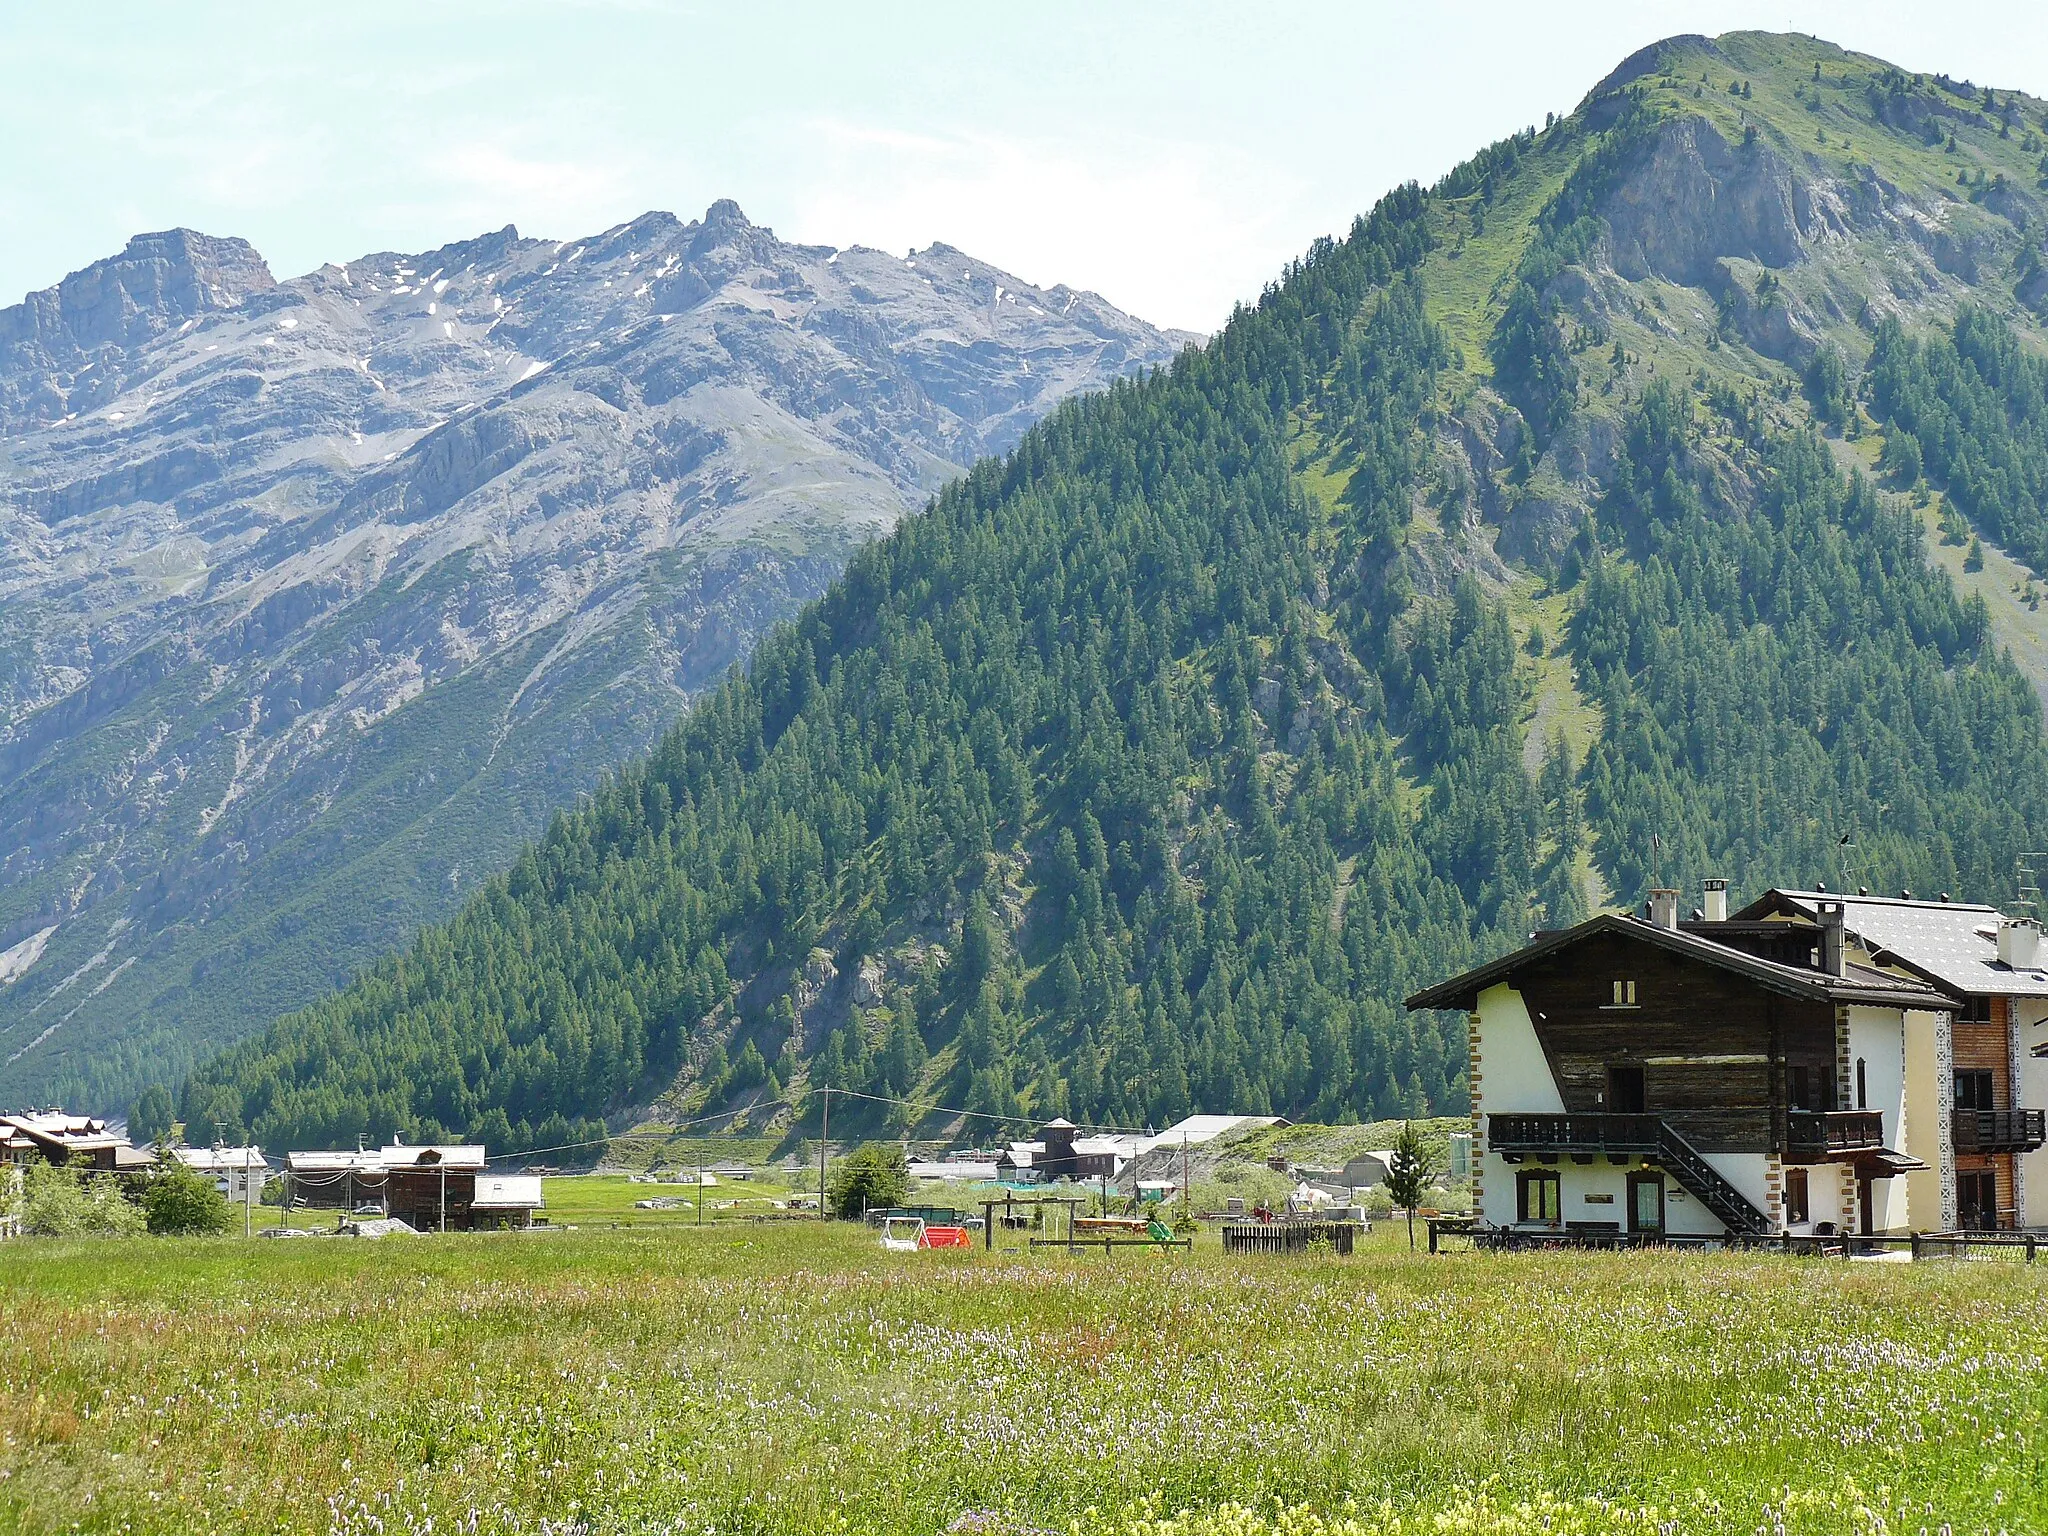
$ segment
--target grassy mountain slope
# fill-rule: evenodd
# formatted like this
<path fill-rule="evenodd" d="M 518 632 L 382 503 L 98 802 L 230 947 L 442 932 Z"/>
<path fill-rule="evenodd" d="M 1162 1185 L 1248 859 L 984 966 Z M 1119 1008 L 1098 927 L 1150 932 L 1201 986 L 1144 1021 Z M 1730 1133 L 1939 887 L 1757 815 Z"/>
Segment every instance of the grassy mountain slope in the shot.
<path fill-rule="evenodd" d="M 1394 192 L 1340 242 L 1321 242 L 1211 343 L 1157 374 L 1066 407 L 876 547 L 639 762 L 575 810 L 460 914 L 338 995 L 203 1069 L 186 1088 L 187 1117 L 301 1143 L 389 1129 L 549 1147 L 645 1103 L 781 1128 L 814 1114 L 809 1085 L 1131 1125 L 1206 1106 L 1328 1119 L 1462 1106 L 1462 1020 L 1407 1018 L 1396 1001 L 1413 982 L 1662 881 L 1830 879 L 1998 896 L 2048 817 L 2040 702 L 1995 638 L 1993 614 L 1928 557 L 1926 509 L 2024 530 L 2031 417 L 1991 417 L 1938 346 L 2038 354 L 2027 253 L 2038 242 L 2041 103 L 1911 76 L 1802 38 L 1679 39 L 1631 58 L 1568 119 L 1489 148 L 1434 188 Z M 1885 433 L 1884 483 L 1851 467 L 1911 400 L 1930 441 L 1917 472 Z M 1950 485 L 1965 437 L 1989 472 Z M 873 1102 L 855 1126 L 928 1118 Z M 1898 380 L 1887 395 L 1869 359 L 1888 346 Z"/>

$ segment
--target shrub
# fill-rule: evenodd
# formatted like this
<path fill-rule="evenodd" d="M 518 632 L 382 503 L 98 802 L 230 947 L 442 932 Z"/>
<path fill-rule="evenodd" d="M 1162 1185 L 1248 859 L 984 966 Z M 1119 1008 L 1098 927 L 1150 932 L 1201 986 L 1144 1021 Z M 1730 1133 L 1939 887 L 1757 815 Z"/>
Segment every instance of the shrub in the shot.
<path fill-rule="evenodd" d="M 74 1169 L 39 1163 L 27 1168 L 24 1183 L 24 1230 L 32 1235 L 57 1236 L 137 1236 L 145 1230 L 144 1213 L 126 1197 L 117 1180 L 104 1172 L 87 1178 Z"/>
<path fill-rule="evenodd" d="M 222 1233 L 229 1229 L 233 1220 L 229 1204 L 212 1181 L 173 1158 L 149 1179 L 141 1202 L 150 1234 L 174 1236 Z"/>
<path fill-rule="evenodd" d="M 900 1145 L 867 1143 L 839 1162 L 829 1175 L 828 1192 L 833 1214 L 842 1218 L 858 1218 L 867 1210 L 900 1206 L 908 1193 L 907 1161 Z"/>

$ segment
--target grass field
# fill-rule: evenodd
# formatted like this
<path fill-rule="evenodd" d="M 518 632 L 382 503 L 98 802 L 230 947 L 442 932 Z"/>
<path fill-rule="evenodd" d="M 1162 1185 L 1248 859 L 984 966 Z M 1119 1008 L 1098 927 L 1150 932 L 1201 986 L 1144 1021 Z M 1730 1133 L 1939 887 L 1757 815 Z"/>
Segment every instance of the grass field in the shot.
<path fill-rule="evenodd" d="M 1205 1245 L 1193 1255 L 883 1254 L 860 1229 L 727 1223 L 709 1227 L 351 1242 L 13 1242 L 0 1249 L 0 1526 L 11 1531 L 642 1532 L 1218 1531 L 2032 1532 L 2048 1528 L 2048 1264 L 1891 1265 L 1683 1255 L 1410 1257 L 1399 1229 L 1383 1226 L 1355 1258 L 1236 1261 Z"/>

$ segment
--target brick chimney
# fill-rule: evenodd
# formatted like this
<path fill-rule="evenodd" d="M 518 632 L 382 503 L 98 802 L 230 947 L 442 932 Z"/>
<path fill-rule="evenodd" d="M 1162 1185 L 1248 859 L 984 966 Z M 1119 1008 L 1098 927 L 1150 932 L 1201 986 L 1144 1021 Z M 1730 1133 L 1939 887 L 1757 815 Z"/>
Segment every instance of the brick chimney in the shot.
<path fill-rule="evenodd" d="M 1678 918 L 1678 891 L 1671 888 L 1652 888 L 1650 892 L 1650 920 L 1653 925 L 1672 930 L 1676 930 Z"/>

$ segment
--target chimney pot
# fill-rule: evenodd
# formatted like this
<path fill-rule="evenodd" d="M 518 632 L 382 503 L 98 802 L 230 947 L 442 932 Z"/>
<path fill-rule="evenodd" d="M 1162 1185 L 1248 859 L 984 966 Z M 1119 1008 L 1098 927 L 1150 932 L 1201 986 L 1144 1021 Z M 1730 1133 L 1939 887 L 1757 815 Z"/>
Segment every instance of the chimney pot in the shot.
<path fill-rule="evenodd" d="M 1711 922 L 1723 922 L 1727 920 L 1727 894 L 1728 880 L 1719 878 L 1709 878 L 1703 881 L 1703 908 L 1705 920 Z"/>
<path fill-rule="evenodd" d="M 1673 888 L 1653 888 L 1650 892 L 1650 920 L 1653 925 L 1672 930 L 1677 929 L 1678 915 L 1678 891 Z"/>
<path fill-rule="evenodd" d="M 1821 968 L 1824 973 L 1836 977 L 1844 976 L 1844 910 L 1839 902 L 1822 903 L 1819 912 L 1819 923 L 1821 938 Z"/>

